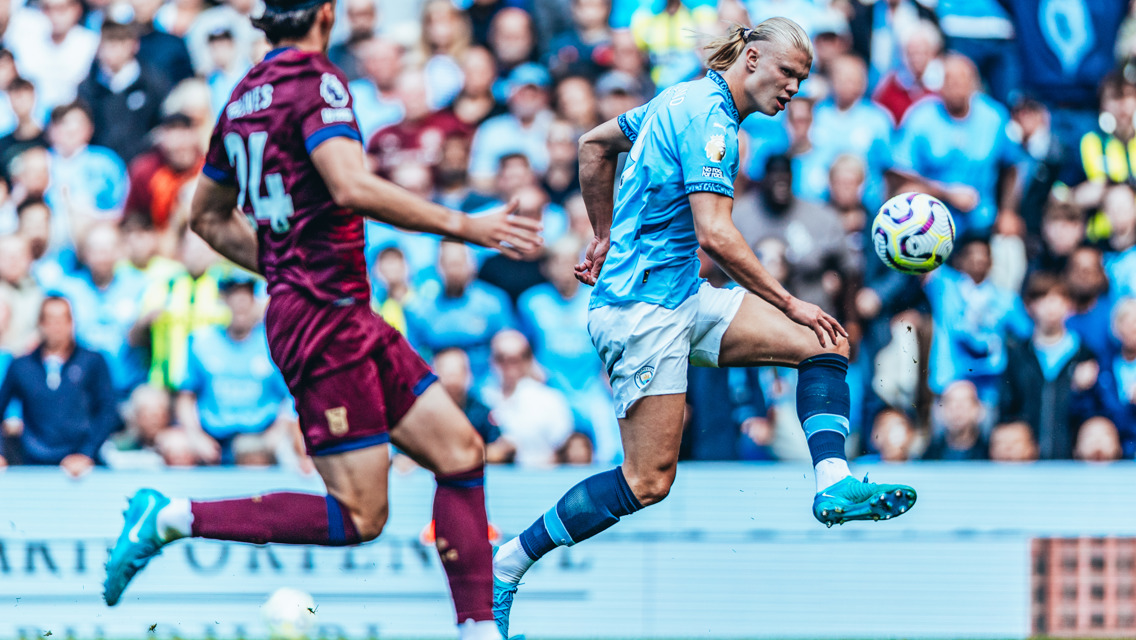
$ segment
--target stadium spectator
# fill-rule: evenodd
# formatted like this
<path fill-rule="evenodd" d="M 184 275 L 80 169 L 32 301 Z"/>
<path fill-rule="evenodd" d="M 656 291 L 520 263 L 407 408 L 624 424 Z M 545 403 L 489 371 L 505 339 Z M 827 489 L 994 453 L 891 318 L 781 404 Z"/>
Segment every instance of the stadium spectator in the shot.
<path fill-rule="evenodd" d="M 52 212 L 45 202 L 37 197 L 31 197 L 22 201 L 17 208 L 18 225 L 16 234 L 26 240 L 32 257 L 31 273 L 40 286 L 46 289 L 62 278 L 65 272 L 65 263 L 69 270 L 75 267 L 74 253 L 71 249 L 57 249 L 52 253 Z M 22 158 L 34 152 L 27 152 Z"/>
<path fill-rule="evenodd" d="M 136 29 L 133 25 L 105 21 L 101 28 L 102 37 L 97 52 L 96 64 L 78 89 L 79 97 L 90 111 L 94 132 L 91 142 L 109 149 L 127 163 L 148 148 L 147 134 L 159 121 L 161 103 L 170 90 L 165 79 L 154 70 L 149 61 L 139 61 L 139 41 Z"/>
<path fill-rule="evenodd" d="M 227 104 L 236 85 L 249 69 L 248 62 L 238 56 L 232 30 L 227 27 L 219 27 L 207 35 L 209 54 L 213 69 L 206 78 L 211 96 L 211 106 L 214 117 L 218 117 Z"/>
<path fill-rule="evenodd" d="M 656 86 L 652 80 L 647 55 L 638 45 L 634 36 L 629 29 L 617 29 L 612 34 L 613 63 L 612 70 L 623 72 L 636 79 L 643 90 L 644 96 L 653 96 L 656 92 Z"/>
<path fill-rule="evenodd" d="M 231 27 L 236 45 L 238 57 L 242 64 L 250 65 L 256 59 L 252 53 L 259 31 L 251 25 L 250 16 L 259 3 L 255 0 L 227 0 L 203 11 L 196 17 L 184 37 L 195 72 L 200 76 L 207 76 L 215 70 L 209 56 L 208 43 L 208 35 L 220 28 Z"/>
<path fill-rule="evenodd" d="M 174 213 L 182 190 L 197 177 L 203 163 L 203 157 L 190 118 L 184 114 L 174 113 L 162 118 L 161 125 L 156 131 L 156 144 L 154 149 L 136 158 L 129 166 L 130 186 L 125 205 L 126 216 L 140 215 L 148 218 L 157 230 L 166 230 L 174 221 Z"/>
<path fill-rule="evenodd" d="M 1060 200 L 1054 197 L 1047 201 L 1041 220 L 1040 231 L 1040 246 L 1031 260 L 1029 271 L 1041 271 L 1060 272 L 1067 267 L 1069 257 L 1085 239 L 1085 219 L 1083 211 L 1074 204 Z"/>
<path fill-rule="evenodd" d="M 373 37 L 356 45 L 356 50 L 361 76 L 347 84 L 353 100 L 353 105 L 363 139 L 370 140 L 372 135 L 381 128 L 400 122 L 404 113 L 402 103 L 397 99 L 396 86 L 403 70 L 403 48 L 392 41 Z"/>
<path fill-rule="evenodd" d="M 562 207 L 566 199 L 580 190 L 579 175 L 579 165 L 577 155 L 579 137 L 571 123 L 561 120 L 556 120 L 549 129 L 548 145 L 549 165 L 541 180 L 541 186 L 548 195 L 552 204 L 558 207 Z"/>
<path fill-rule="evenodd" d="M 907 35 L 907 40 L 903 47 L 903 66 L 887 73 L 878 83 L 872 95 L 872 99 L 891 114 L 893 121 L 897 123 L 901 122 L 910 107 L 924 97 L 933 93 L 942 85 L 942 64 L 938 57 L 942 47 L 942 37 L 937 27 L 927 21 L 920 21 Z"/>
<path fill-rule="evenodd" d="M 991 432 L 989 439 L 989 459 L 996 462 L 1011 462 L 1015 463 L 1032 462 L 1038 460 L 1038 446 L 1035 440 L 1033 431 L 1027 422 L 1012 422 L 996 425 Z"/>
<path fill-rule="evenodd" d="M 165 431 L 172 429 L 170 393 L 163 388 L 143 384 L 134 389 L 124 410 L 125 428 L 111 435 L 100 449 L 100 455 L 110 469 L 156 469 L 166 464 L 157 449 L 157 443 Z"/>
<path fill-rule="evenodd" d="M 416 62 L 424 74 L 426 80 L 428 105 L 434 110 L 444 109 L 450 105 L 461 90 L 464 80 L 460 64 L 471 44 L 471 26 L 468 16 L 449 0 L 428 0 L 422 5 L 421 34 Z"/>
<path fill-rule="evenodd" d="M 156 448 L 166 466 L 173 468 L 189 468 L 197 466 L 199 461 L 191 439 L 184 428 L 173 428 L 161 432 L 156 441 Z"/>
<path fill-rule="evenodd" d="M 547 372 L 548 384 L 564 393 L 571 403 L 600 379 L 602 368 L 587 331 L 587 322 L 590 290 L 581 286 L 572 272 L 583 248 L 579 240 L 572 236 L 565 236 L 548 247 L 541 263 L 541 272 L 548 282 L 532 286 L 520 296 L 517 305 L 519 326 L 531 343 L 537 361 Z"/>
<path fill-rule="evenodd" d="M 1113 294 L 1117 298 L 1136 294 L 1136 192 L 1126 184 L 1111 186 L 1106 193 L 1102 211 L 1107 218 L 1110 229 L 1108 240 L 1102 244 L 1104 251 L 1104 262 Z"/>
<path fill-rule="evenodd" d="M 460 348 L 449 348 L 440 351 L 434 356 L 433 367 L 439 382 L 463 412 L 485 442 L 486 462 L 492 464 L 508 463 L 512 461 L 516 451 L 515 446 L 507 440 L 501 439 L 501 430 L 490 416 L 490 410 L 477 396 L 473 389 L 473 379 L 468 356 Z"/>
<path fill-rule="evenodd" d="M 490 23 L 487 44 L 496 61 L 499 74 L 503 77 L 511 75 L 514 70 L 521 66 L 535 61 L 537 57 L 534 26 L 531 15 L 523 9 L 516 7 L 506 7 L 497 12 Z"/>
<path fill-rule="evenodd" d="M 826 200 L 830 168 L 837 157 L 844 153 L 851 153 L 866 159 L 867 170 L 863 199 L 875 207 L 884 200 L 883 174 L 891 162 L 890 140 L 893 124 L 886 111 L 865 98 L 868 83 L 867 66 L 863 60 L 853 55 L 847 55 L 836 59 L 832 65 L 832 96 L 816 104 L 813 110 L 813 120 L 808 136 L 813 148 L 812 153 L 800 157 L 794 169 L 794 191 L 801 199 Z"/>
<path fill-rule="evenodd" d="M 543 467 L 555 464 L 557 451 L 564 445 L 573 432 L 573 423 L 571 411 L 563 395 L 535 378 L 533 354 L 528 342 L 520 332 L 508 328 L 492 338 L 492 360 L 496 384 L 486 385 L 483 396 L 492 410 L 492 417 L 500 427 L 502 438 L 517 447 L 513 463 L 523 467 Z"/>
<path fill-rule="evenodd" d="M 913 459 L 913 449 L 916 444 L 917 435 L 910 417 L 904 413 L 894 408 L 886 408 L 875 416 L 871 431 L 871 437 L 873 448 L 878 452 L 878 461 L 892 463 L 906 462 Z"/>
<path fill-rule="evenodd" d="M 841 284 L 839 274 L 846 266 L 845 240 L 841 222 L 834 211 L 818 203 L 795 197 L 792 187 L 793 173 L 789 159 L 784 156 L 774 156 L 768 160 L 759 192 L 747 191 L 738 198 L 733 211 L 733 221 L 755 253 L 766 238 L 775 238 L 785 243 L 789 270 L 786 288 L 796 297 L 819 306 L 831 313 L 835 313 Z"/>
<path fill-rule="evenodd" d="M 0 413 L 0 452 L 5 448 L 4 441 L 8 441 L 9 450 L 18 446 L 18 436 L 23 427 L 22 418 L 22 410 L 19 399 L 15 399 L 10 402 L 6 411 Z M 7 333 L 11 316 L 11 308 L 4 299 L 0 297 L 0 336 Z M 0 382 L 1 384 L 14 358 L 13 352 L 4 348 L 0 343 Z M 13 459 L 9 463 L 18 463 L 18 459 Z M 38 343 L 38 334 L 35 339 Z"/>
<path fill-rule="evenodd" d="M 1111 331 L 1111 320 L 1112 300 L 1100 250 L 1095 247 L 1083 246 L 1078 248 L 1070 255 L 1063 273 L 1063 282 L 1073 302 L 1073 312 L 1066 321 L 1066 327 L 1078 334 L 1100 364 L 1110 362 L 1116 347 Z"/>
<path fill-rule="evenodd" d="M 1136 178 L 1130 167 L 1136 156 L 1130 143 L 1136 136 L 1136 83 L 1118 70 L 1107 75 L 1101 83 L 1099 91 L 1099 114 L 1095 127 L 1083 135 L 1076 146 L 1069 150 L 1070 162 L 1074 163 L 1069 184 L 1074 187 L 1074 202 L 1082 208 L 1091 210 L 1101 207 L 1109 184 L 1127 183 L 1136 187 Z M 1108 236 L 1108 227 L 1092 229 L 1090 235 L 1096 239 Z"/>
<path fill-rule="evenodd" d="M 557 464 L 581 466 L 592 465 L 594 458 L 594 448 L 591 440 L 586 434 L 577 431 L 572 433 L 557 452 L 556 458 Z"/>
<path fill-rule="evenodd" d="M 1111 358 L 1105 362 L 1100 371 L 1100 381 L 1101 397 L 1108 416 L 1115 425 L 1119 433 L 1124 457 L 1131 458 L 1136 454 L 1136 298 L 1126 298 L 1117 302 L 1113 316 L 1113 331 L 1120 344 L 1119 348 Z"/>
<path fill-rule="evenodd" d="M 953 381 L 968 380 L 974 383 L 991 419 L 996 415 L 1002 374 L 1006 366 L 1006 340 L 1011 336 L 1027 339 L 1031 332 L 1030 321 L 1019 296 L 1013 292 L 1000 290 L 989 279 L 991 264 L 989 240 L 974 235 L 957 238 L 954 254 L 954 267 L 946 265 L 926 276 L 923 287 L 930 303 L 934 330 L 930 356 L 930 389 L 939 394 Z"/>
<path fill-rule="evenodd" d="M 814 50 L 813 70 L 810 76 L 819 84 L 830 85 L 832 78 L 832 65 L 835 60 L 852 52 L 852 36 L 847 16 L 838 9 L 831 8 L 817 13 L 809 28 Z M 750 22 L 747 15 L 741 14 L 742 22 Z"/>
<path fill-rule="evenodd" d="M 999 200 L 997 189 L 1002 173 L 1006 185 L 1012 185 L 1016 179 L 1016 164 L 1024 159 L 1024 153 L 1006 135 L 1008 116 L 1004 108 L 979 91 L 979 77 L 972 61 L 960 55 L 950 54 L 944 59 L 944 80 L 940 95 L 927 98 L 910 109 L 898 131 L 894 154 L 895 167 L 905 178 L 920 181 L 921 189 L 945 202 L 951 209 L 959 235 L 968 231 L 988 234 L 998 213 L 1017 214 L 1016 189 L 1004 188 Z"/>
<path fill-rule="evenodd" d="M 415 294 L 410 281 L 410 276 L 404 254 L 396 244 L 382 248 L 373 262 L 371 278 L 373 292 L 372 307 L 385 321 L 401 333 L 406 335 L 406 326 L 405 307 Z"/>
<path fill-rule="evenodd" d="M 376 172 L 388 178 L 395 167 L 408 163 L 416 163 L 432 167 L 440 161 L 443 144 L 448 136 L 471 136 L 472 130 L 454 116 L 448 109 L 439 111 L 432 110 L 428 97 L 429 89 L 426 76 L 421 71 L 407 71 L 400 76 L 395 85 L 396 96 L 403 108 L 403 116 L 400 122 L 379 129 L 370 139 L 367 145 L 367 151 Z"/>
<path fill-rule="evenodd" d="M 511 308 L 507 295 L 499 289 L 474 279 L 476 266 L 470 249 L 463 244 L 452 242 L 442 242 L 438 252 L 437 267 L 440 281 L 423 285 L 406 309 L 407 331 L 408 340 L 418 349 L 429 355 L 448 347 L 460 347 L 468 353 L 476 382 L 482 381 L 489 372 L 490 340 L 502 329 L 514 326 Z"/>
<path fill-rule="evenodd" d="M 439 203 L 463 212 L 472 213 L 484 210 L 496 204 L 496 198 L 473 190 L 469 178 L 470 137 L 459 134 L 451 134 L 443 140 L 439 162 L 434 166 L 435 198 Z"/>
<path fill-rule="evenodd" d="M 1065 322 L 1073 310 L 1073 300 L 1057 276 L 1038 271 L 1030 278 L 1025 291 L 1025 302 L 1034 326 L 1032 338 L 1010 341 L 1000 395 L 1000 420 L 1006 422 L 1025 422 L 1033 429 L 1040 459 L 1072 459 L 1078 426 L 1097 412 L 1097 379 L 1100 368 L 1092 353 L 1084 344 L 1080 336 L 1066 329 Z"/>
<path fill-rule="evenodd" d="M 43 126 L 42 110 L 37 103 L 36 87 L 30 81 L 18 76 L 8 84 L 7 94 L 15 122 L 12 131 L 0 139 L 0 174 L 7 175 L 9 165 L 15 158 L 28 149 L 34 147 L 47 148 L 48 142 Z"/>
<path fill-rule="evenodd" d="M 234 464 L 236 460 L 235 438 L 242 434 L 265 434 L 270 449 L 280 442 L 290 442 L 295 416 L 291 398 L 281 374 L 271 361 L 263 321 L 263 307 L 255 295 L 255 280 L 234 270 L 218 283 L 224 303 L 232 315 L 227 327 L 209 326 L 194 331 L 190 339 L 185 377 L 179 386 L 177 405 L 178 421 L 191 437 L 197 455 L 207 464 Z"/>
<path fill-rule="evenodd" d="M 201 238 L 191 231 L 187 230 L 182 233 L 178 246 L 179 267 L 168 278 L 146 277 L 147 284 L 140 302 L 140 317 L 131 330 L 130 340 L 137 345 L 149 344 L 150 354 L 148 379 L 150 384 L 176 390 L 186 375 L 189 337 L 194 331 L 208 326 L 223 325 L 229 321 L 229 311 L 220 299 L 217 270 L 213 268 L 219 257 Z"/>
<path fill-rule="evenodd" d="M 471 127 L 478 127 L 488 119 L 508 113 L 504 101 L 499 101 L 493 92 L 493 87 L 497 72 L 496 65 L 491 53 L 483 47 L 472 47 L 466 51 L 462 64 L 464 83 L 461 90 L 452 102 L 452 109 L 457 118 Z"/>
<path fill-rule="evenodd" d="M 1087 421 L 1079 428 L 1076 444 L 1074 448 L 1074 457 L 1078 460 L 1097 462 L 1110 462 L 1120 459 L 1123 454 L 1118 432 L 1115 425 L 1106 418 L 1098 417 Z"/>
<path fill-rule="evenodd" d="M 658 10 L 650 5 L 641 5 L 631 16 L 630 31 L 638 48 L 648 54 L 651 66 L 651 78 L 655 85 L 662 88 L 693 79 L 701 73 L 701 63 L 698 48 L 700 42 L 689 34 L 716 34 L 718 18 L 716 8 L 705 3 L 682 0 L 666 0 L 662 9 Z"/>
<path fill-rule="evenodd" d="M 951 383 L 943 392 L 937 404 L 936 423 L 933 436 L 922 458 L 926 460 L 962 461 L 984 460 L 988 459 L 988 447 L 983 432 L 983 426 L 986 421 L 986 410 L 979 398 L 977 389 L 972 382 L 962 380 Z"/>
<path fill-rule="evenodd" d="M 155 24 L 157 17 L 165 10 L 185 7 L 192 3 L 184 1 L 164 4 L 162 0 L 129 0 L 133 11 L 133 21 L 139 41 L 138 58 L 147 62 L 155 72 L 162 76 L 165 86 L 170 87 L 194 75 L 193 68 L 188 49 L 182 37 L 189 26 L 188 20 L 181 29 L 178 25 L 168 23 L 160 26 Z"/>
<path fill-rule="evenodd" d="M 71 302 L 76 335 L 80 344 L 98 352 L 105 358 L 118 399 L 125 400 L 133 388 L 145 379 L 144 353 L 129 342 L 128 336 L 139 315 L 145 280 L 129 270 L 117 270 L 117 263 L 124 258 L 121 235 L 117 227 L 108 223 L 101 223 L 92 227 L 82 239 L 79 251 L 80 264 L 77 270 L 61 279 L 52 288 Z"/>
<path fill-rule="evenodd" d="M 363 76 L 359 59 L 358 46 L 362 43 L 374 37 L 378 28 L 378 9 L 375 0 L 348 0 L 344 3 L 347 22 L 347 29 L 348 33 L 344 41 L 332 45 L 328 51 L 328 58 L 345 73 L 349 81 L 353 81 Z"/>
<path fill-rule="evenodd" d="M 45 196 L 53 211 L 66 214 L 53 217 L 53 222 L 59 221 L 63 226 L 53 226 L 53 234 L 58 230 L 61 237 L 68 237 L 74 230 L 69 227 L 68 219 L 77 216 L 100 218 L 115 218 L 120 215 L 128 187 L 126 166 L 120 157 L 109 149 L 91 144 L 94 131 L 94 124 L 88 111 L 81 103 L 73 102 L 56 108 L 52 111 L 48 134 L 50 142 L 50 186 Z"/>
<path fill-rule="evenodd" d="M 493 255 L 484 261 L 478 273 L 478 279 L 504 291 L 514 306 L 524 291 L 548 281 L 541 266 L 541 250 L 537 249 L 524 255 L 519 259 L 514 259 L 502 254 Z M 550 205 L 547 194 L 537 186 L 524 186 L 510 196 L 519 203 L 516 215 L 542 221 L 545 226 L 544 236 L 546 245 L 553 243 L 566 228 L 565 215 L 561 209 Z"/>
<path fill-rule="evenodd" d="M 615 70 L 606 73 L 599 78 L 595 85 L 595 91 L 599 116 L 601 121 L 606 121 L 614 118 L 643 104 L 646 98 L 644 86 L 633 76 L 623 71 Z"/>
<path fill-rule="evenodd" d="M 48 297 L 40 308 L 39 326 L 42 342 L 33 352 L 12 362 L 0 386 L 0 415 L 4 414 L 12 400 L 19 400 L 22 406 L 23 429 L 19 439 L 21 463 L 33 465 L 58 465 L 71 476 L 76 477 L 90 470 L 95 464 L 99 448 L 118 425 L 114 390 L 106 363 L 101 355 L 76 344 L 70 304 L 64 298 Z M 8 451 L 0 449 L 0 467 L 6 466 Z"/>
<path fill-rule="evenodd" d="M 1127 3 L 1117 0 L 1094 1 L 1080 0 L 1048 4 L 1044 20 L 1035 0 L 1002 0 L 1012 22 L 1022 67 L 1022 90 L 1024 94 L 1039 100 L 1050 110 L 1053 132 L 1065 149 L 1074 150 L 1084 134 L 1093 129 L 1097 122 L 1097 89 L 1100 81 L 1115 64 L 1114 53 L 1118 30 L 1127 12 Z M 1076 153 L 1067 156 L 1059 179 L 1068 184 L 1076 173 Z"/>
<path fill-rule="evenodd" d="M 23 355 L 33 347 L 37 336 L 36 328 L 39 310 L 45 293 L 32 276 L 32 256 L 28 241 L 18 234 L 0 236 L 0 299 L 10 313 L 4 332 L 0 332 L 0 348 L 12 354 Z"/>
<path fill-rule="evenodd" d="M 1021 66 L 1014 40 L 1014 27 L 999 0 L 948 0 L 938 3 L 934 8 L 949 48 L 953 51 L 965 55 L 974 62 L 987 86 L 991 97 L 1007 106 L 1014 103 L 1020 82 Z"/>
<path fill-rule="evenodd" d="M 180 39 L 184 38 L 185 35 L 198 15 L 206 8 L 204 0 L 175 0 L 165 3 L 158 9 L 154 19 L 154 24 L 157 31 L 170 34 Z"/>
<path fill-rule="evenodd" d="M 563 78 L 557 82 L 555 89 L 555 110 L 558 118 L 568 122 L 573 126 L 577 134 L 590 130 L 600 123 L 597 98 L 593 82 L 582 76 L 572 75 Z"/>
<path fill-rule="evenodd" d="M 83 8 L 79 0 L 42 0 L 37 7 L 46 18 L 46 26 L 29 18 L 15 28 L 10 28 L 4 35 L 4 45 L 12 51 L 21 74 L 35 84 L 39 100 L 46 110 L 74 101 L 78 87 L 91 68 L 99 41 L 99 35 L 80 24 Z"/>
<path fill-rule="evenodd" d="M 561 78 L 571 75 L 579 75 L 593 81 L 612 67 L 614 61 L 611 38 L 612 34 L 609 24 L 611 0 L 571 0 L 571 9 L 573 28 L 562 33 L 550 42 L 544 62 L 554 77 Z"/>
<path fill-rule="evenodd" d="M 475 185 L 485 188 L 491 183 L 497 164 L 503 156 L 518 152 L 525 155 L 537 173 L 542 173 L 547 169 L 548 159 L 547 138 L 554 116 L 548 107 L 550 77 L 544 68 L 532 63 L 526 63 L 514 69 L 508 78 L 508 113 L 492 118 L 481 125 L 474 136 L 471 151 L 470 175 Z"/>
<path fill-rule="evenodd" d="M 773 436 L 760 383 L 758 368 L 725 368 L 689 367 L 688 375 L 687 403 L 689 407 L 688 423 L 684 432 L 683 450 L 687 459 L 704 461 L 723 460 L 744 460 L 765 461 L 774 460 L 774 455 L 770 446 Z"/>

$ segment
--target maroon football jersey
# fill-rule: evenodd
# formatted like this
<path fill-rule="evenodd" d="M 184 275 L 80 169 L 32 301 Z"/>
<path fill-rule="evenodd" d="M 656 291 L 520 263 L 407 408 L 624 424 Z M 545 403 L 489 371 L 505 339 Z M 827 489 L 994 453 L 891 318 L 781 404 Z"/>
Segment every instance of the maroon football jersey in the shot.
<path fill-rule="evenodd" d="M 270 295 L 287 288 L 326 302 L 368 301 L 369 291 L 364 254 L 364 220 L 352 211 L 336 205 L 309 155 L 321 143 L 338 135 L 362 141 L 344 74 L 322 54 L 288 48 L 273 50 L 237 84 L 215 127 L 202 173 L 220 183 L 235 185 L 239 191 L 238 206 L 256 227 L 259 244 L 259 266 L 267 281 Z"/>

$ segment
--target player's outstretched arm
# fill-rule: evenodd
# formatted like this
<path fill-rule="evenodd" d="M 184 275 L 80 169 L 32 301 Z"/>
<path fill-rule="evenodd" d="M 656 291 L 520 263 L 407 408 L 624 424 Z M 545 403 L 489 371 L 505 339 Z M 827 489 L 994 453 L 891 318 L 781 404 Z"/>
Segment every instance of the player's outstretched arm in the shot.
<path fill-rule="evenodd" d="M 839 336 L 847 338 L 848 334 L 836 320 L 817 306 L 795 298 L 765 269 L 737 229 L 732 220 L 733 198 L 711 192 L 695 192 L 689 196 L 697 238 L 701 247 L 712 258 L 741 286 L 775 306 L 796 323 L 813 328 L 821 345 L 826 346 L 826 338 L 835 345 Z"/>
<path fill-rule="evenodd" d="M 488 214 L 473 216 L 452 210 L 419 197 L 400 187 L 371 173 L 365 166 L 362 146 L 358 142 L 345 137 L 334 137 L 322 143 L 312 151 L 311 157 L 337 205 L 351 209 L 363 215 L 408 230 L 428 232 L 453 237 L 498 250 L 510 257 L 517 258 L 542 245 L 540 221 L 512 215 L 517 208 L 517 202 L 512 202 Z"/>
<path fill-rule="evenodd" d="M 190 227 L 221 255 L 238 265 L 254 273 L 259 273 L 258 262 L 258 241 L 255 232 L 243 214 L 236 208 L 238 200 L 237 188 L 216 182 L 205 175 L 200 175 L 191 206 Z"/>
<path fill-rule="evenodd" d="M 601 269 L 607 252 L 614 205 L 615 183 L 618 155 L 629 150 L 632 144 L 620 127 L 616 118 L 596 127 L 582 136 L 579 142 L 579 157 L 581 192 L 594 232 L 594 237 L 588 248 L 585 258 L 575 269 L 577 279 L 586 284 L 594 285 Z"/>

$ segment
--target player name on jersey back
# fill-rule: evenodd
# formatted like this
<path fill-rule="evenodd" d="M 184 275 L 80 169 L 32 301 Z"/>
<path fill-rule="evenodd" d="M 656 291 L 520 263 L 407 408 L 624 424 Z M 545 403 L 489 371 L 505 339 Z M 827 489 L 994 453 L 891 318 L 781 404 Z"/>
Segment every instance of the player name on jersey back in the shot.
<path fill-rule="evenodd" d="M 245 92 L 238 98 L 227 105 L 226 110 L 227 117 L 231 120 L 247 116 L 270 107 L 272 103 L 273 89 L 273 84 L 265 84 L 254 87 Z"/>

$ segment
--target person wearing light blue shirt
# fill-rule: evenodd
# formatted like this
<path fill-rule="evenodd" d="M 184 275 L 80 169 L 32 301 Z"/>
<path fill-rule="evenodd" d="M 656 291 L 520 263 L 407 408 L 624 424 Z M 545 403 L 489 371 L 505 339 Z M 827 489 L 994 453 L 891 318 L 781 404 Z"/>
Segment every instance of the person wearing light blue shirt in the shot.
<path fill-rule="evenodd" d="M 60 278 L 52 287 L 52 292 L 67 298 L 72 304 L 77 339 L 80 344 L 102 354 L 108 365 L 119 400 L 125 400 L 131 390 L 145 379 L 148 367 L 143 350 L 130 343 L 128 337 L 139 316 L 142 296 L 147 283 L 139 273 L 128 269 L 117 269 L 116 264 L 121 257 L 120 236 L 116 228 L 108 225 L 100 225 L 91 229 L 83 240 L 80 253 L 83 265 L 78 271 Z"/>
<path fill-rule="evenodd" d="M 180 386 L 177 408 L 178 421 L 187 431 L 199 457 L 206 463 L 234 464 L 233 441 L 238 435 L 264 433 L 277 442 L 286 437 L 295 420 L 292 400 L 282 375 L 271 360 L 260 304 L 255 295 L 255 281 L 249 276 L 235 273 L 218 283 L 225 302 L 232 312 L 232 319 L 228 327 L 210 326 L 195 331 L 190 338 L 186 375 Z"/>
<path fill-rule="evenodd" d="M 999 405 L 1000 378 L 1007 364 L 1007 340 L 1012 337 L 1029 340 L 1033 327 L 1020 296 L 1014 292 L 998 288 L 988 277 L 991 267 L 990 246 L 987 240 L 972 236 L 960 238 L 954 258 L 956 268 L 945 266 L 931 273 L 924 282 L 924 289 L 930 304 L 934 331 L 931 345 L 929 387 L 937 394 L 941 394 L 952 381 L 968 380 L 975 384 L 981 401 L 988 407 L 988 416 L 992 421 Z"/>
<path fill-rule="evenodd" d="M 808 34 L 792 20 L 771 17 L 754 28 L 736 26 L 709 44 L 705 78 L 672 86 L 647 103 L 585 133 L 580 142 L 580 183 L 595 236 L 575 272 L 578 279 L 593 286 L 587 329 L 610 378 L 624 446 L 623 465 L 582 480 L 518 536 L 501 545 L 494 558 L 495 616 L 501 636 L 508 637 L 508 615 L 522 576 L 532 564 L 557 547 L 573 545 L 598 534 L 637 511 L 665 499 L 674 480 L 685 420 L 688 365 L 749 367 L 773 363 L 797 365 L 797 408 L 813 460 L 817 485 L 812 515 L 828 525 L 855 519 L 887 519 L 907 512 L 917 498 L 914 489 L 903 485 L 877 485 L 852 478 L 843 450 L 849 430 L 848 343 L 845 329 L 818 307 L 793 297 L 764 268 L 732 221 L 734 185 L 739 165 L 737 129 L 746 116 L 758 112 L 770 116 L 783 110 L 808 76 L 814 54 Z M 715 288 L 700 276 L 700 248 L 741 286 L 733 289 Z M 617 177 L 617 158 L 627 151 L 625 166 Z"/>
<path fill-rule="evenodd" d="M 1013 198 L 1015 189 L 1005 189 L 1002 204 L 996 200 L 1001 169 L 1006 171 L 1009 185 L 1016 179 L 1015 165 L 1025 159 L 1024 151 L 1007 136 L 1008 115 L 1005 109 L 979 91 L 978 76 L 972 61 L 955 53 L 944 61 L 944 82 L 940 96 L 927 97 L 910 108 L 900 126 L 894 152 L 895 167 L 908 178 L 919 181 L 926 192 L 947 204 L 955 220 L 958 235 L 967 232 L 988 233 L 1000 210 L 1015 210 L 1017 205 Z"/>
<path fill-rule="evenodd" d="M 126 165 L 111 149 L 89 144 L 93 133 L 93 125 L 86 109 L 75 102 L 55 109 L 52 113 L 49 130 L 51 165 L 51 183 L 45 197 L 53 211 L 62 213 L 68 211 L 98 217 L 115 217 L 120 214 L 126 199 L 129 183 Z M 64 221 L 70 216 L 57 216 Z"/>
<path fill-rule="evenodd" d="M 428 282 L 421 286 L 409 305 L 405 308 L 407 337 L 411 344 L 429 359 L 440 350 L 451 347 L 461 348 L 468 353 L 475 382 L 480 385 L 489 375 L 490 343 L 494 335 L 505 328 L 513 328 L 515 324 L 509 300 L 505 293 L 495 287 L 474 279 L 475 265 L 470 249 L 461 243 L 442 242 L 437 260 L 440 282 Z"/>
<path fill-rule="evenodd" d="M 892 152 L 890 142 L 894 125 L 890 116 L 886 111 L 865 98 L 868 83 L 867 66 L 859 57 L 848 55 L 837 59 L 832 63 L 833 96 L 818 103 L 813 109 L 813 123 L 809 130 L 809 138 L 813 147 L 812 152 L 805 155 L 794 171 L 796 195 L 803 198 L 818 201 L 828 201 L 829 170 L 837 157 L 845 153 L 851 153 L 866 160 L 867 169 L 863 197 L 869 208 L 874 209 L 884 201 L 884 171 L 890 167 Z"/>
<path fill-rule="evenodd" d="M 470 176 L 477 185 L 488 185 L 497 172 L 500 159 L 508 155 L 518 153 L 525 155 L 535 172 L 543 174 L 549 163 L 547 143 L 549 131 L 555 118 L 554 114 L 548 109 L 548 90 L 551 80 L 547 70 L 533 63 L 527 63 L 519 66 L 510 73 L 507 84 L 509 113 L 490 118 L 477 129 L 471 144 Z"/>

